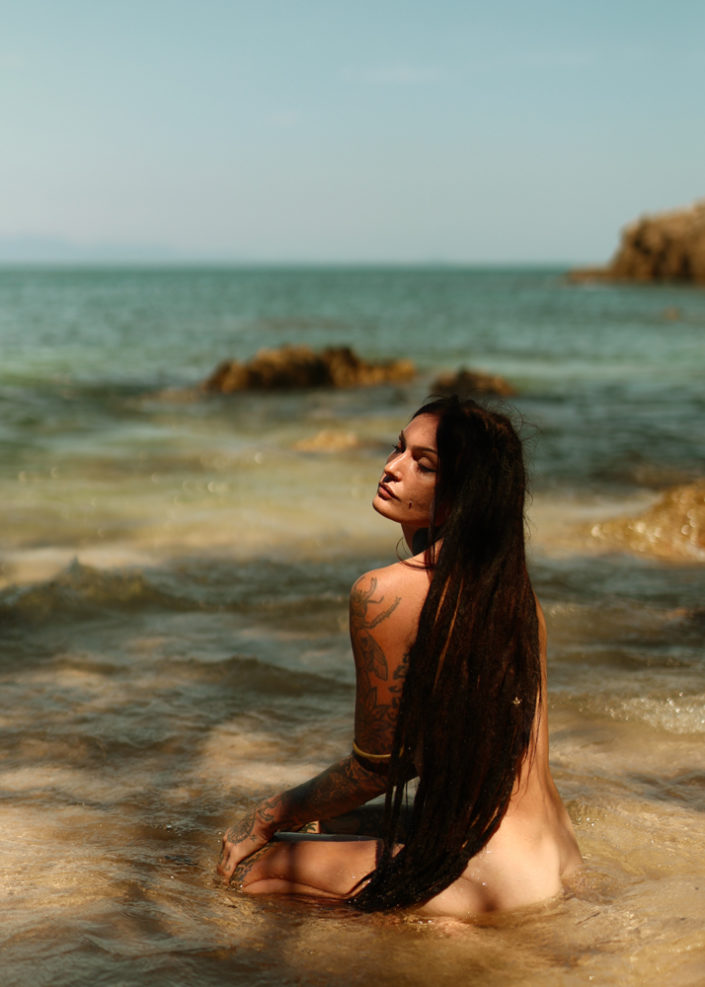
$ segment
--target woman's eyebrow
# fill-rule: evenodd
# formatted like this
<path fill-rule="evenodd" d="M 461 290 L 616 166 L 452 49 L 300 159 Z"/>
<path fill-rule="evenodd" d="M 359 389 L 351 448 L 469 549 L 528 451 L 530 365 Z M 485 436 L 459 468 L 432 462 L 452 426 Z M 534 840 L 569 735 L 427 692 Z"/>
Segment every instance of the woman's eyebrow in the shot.
<path fill-rule="evenodd" d="M 437 449 L 432 447 L 428 447 L 417 445 L 412 444 L 412 448 L 415 452 L 420 453 L 428 453 L 432 455 L 437 456 L 438 454 Z"/>

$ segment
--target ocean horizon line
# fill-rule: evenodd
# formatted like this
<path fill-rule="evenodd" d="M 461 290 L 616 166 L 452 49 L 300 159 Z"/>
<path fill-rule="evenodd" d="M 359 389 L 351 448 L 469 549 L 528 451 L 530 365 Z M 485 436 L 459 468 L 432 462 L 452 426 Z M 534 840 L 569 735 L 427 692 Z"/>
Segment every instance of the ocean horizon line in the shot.
<path fill-rule="evenodd" d="M 354 270 L 358 271 L 371 270 L 479 271 L 552 271 L 561 272 L 584 266 L 584 262 L 549 260 L 480 261 L 440 260 L 231 260 L 225 258 L 91 259 L 87 258 L 45 259 L 10 259 L 0 258 L 0 271 L 14 271 L 143 270 L 147 271 L 166 270 L 196 270 L 201 269 L 243 271 Z"/>

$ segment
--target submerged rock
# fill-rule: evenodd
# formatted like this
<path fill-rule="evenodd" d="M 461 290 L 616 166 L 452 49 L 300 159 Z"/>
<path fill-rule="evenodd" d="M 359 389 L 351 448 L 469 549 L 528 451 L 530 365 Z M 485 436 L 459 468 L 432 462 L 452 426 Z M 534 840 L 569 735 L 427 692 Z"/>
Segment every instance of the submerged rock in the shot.
<path fill-rule="evenodd" d="M 705 284 L 705 199 L 687 208 L 642 217 L 623 230 L 620 245 L 614 257 L 606 267 L 577 270 L 568 275 L 572 281 L 600 280 L 631 281 L 675 281 Z"/>
<path fill-rule="evenodd" d="M 457 372 L 445 373 L 435 378 L 432 384 L 432 393 L 442 396 L 456 394 L 469 397 L 487 395 L 505 397 L 514 395 L 516 392 L 512 385 L 500 376 L 464 368 L 460 368 Z"/>
<path fill-rule="evenodd" d="M 651 508 L 635 518 L 617 518 L 595 524 L 591 529 L 593 537 L 610 546 L 673 561 L 705 561 L 705 478 L 692 484 L 675 487 L 666 492 Z"/>
<path fill-rule="evenodd" d="M 322 453 L 330 453 L 343 451 L 360 446 L 359 440 L 355 433 L 330 430 L 322 430 L 312 437 L 295 441 L 293 448 L 298 451 Z"/>
<path fill-rule="evenodd" d="M 380 362 L 366 362 L 349 347 L 329 347 L 318 353 L 306 346 L 291 346 L 261 350 L 247 363 L 231 360 L 222 362 L 204 384 L 205 390 L 224 394 L 244 390 L 299 389 L 330 387 L 337 388 L 374 385 L 389 382 L 407 381 L 415 376 L 415 367 L 410 360 L 404 359 Z"/>

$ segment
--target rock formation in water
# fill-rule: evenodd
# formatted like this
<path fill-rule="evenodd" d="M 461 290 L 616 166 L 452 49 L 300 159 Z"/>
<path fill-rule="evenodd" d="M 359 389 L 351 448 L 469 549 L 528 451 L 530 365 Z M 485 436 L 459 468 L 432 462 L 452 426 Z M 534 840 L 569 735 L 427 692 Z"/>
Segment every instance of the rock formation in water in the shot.
<path fill-rule="evenodd" d="M 502 376 L 461 368 L 456 372 L 443 374 L 435 378 L 431 387 L 432 393 L 438 395 L 447 395 L 456 393 L 462 397 L 485 396 L 489 395 L 503 397 L 515 395 L 516 391 Z"/>
<path fill-rule="evenodd" d="M 329 347 L 318 353 L 306 346 L 290 345 L 275 349 L 262 349 L 247 363 L 231 360 L 223 361 L 203 385 L 208 392 L 231 393 L 244 390 L 297 389 L 332 387 L 338 388 L 374 385 L 389 382 L 407 381 L 415 377 L 415 367 L 410 360 L 404 359 L 380 362 L 368 362 L 358 357 L 350 347 Z"/>
<path fill-rule="evenodd" d="M 619 248 L 610 263 L 604 268 L 584 269 L 571 272 L 570 279 L 576 281 L 591 280 L 685 282 L 705 284 L 705 199 L 688 208 L 644 216 L 623 230 Z"/>
<path fill-rule="evenodd" d="M 609 546 L 672 561 L 705 561 L 705 478 L 690 484 L 671 488 L 649 509 L 639 516 L 632 518 L 617 518 L 595 524 L 591 529 L 593 537 Z"/>
<path fill-rule="evenodd" d="M 331 453 L 342 452 L 357 447 L 361 444 L 356 434 L 350 431 L 346 432 L 324 429 L 312 437 L 300 439 L 294 443 L 293 448 L 299 451 L 317 453 Z"/>

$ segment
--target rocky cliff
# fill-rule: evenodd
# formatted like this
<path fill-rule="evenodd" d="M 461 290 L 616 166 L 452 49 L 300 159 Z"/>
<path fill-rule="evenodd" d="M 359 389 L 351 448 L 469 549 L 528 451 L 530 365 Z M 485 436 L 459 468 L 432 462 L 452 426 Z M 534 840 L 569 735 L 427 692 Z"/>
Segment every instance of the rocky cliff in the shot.
<path fill-rule="evenodd" d="M 644 216 L 622 230 L 620 246 L 610 263 L 605 268 L 583 269 L 572 272 L 570 278 L 576 281 L 594 280 L 637 281 L 642 282 L 657 281 L 661 282 L 674 281 L 705 284 L 705 199 L 688 208 Z"/>

